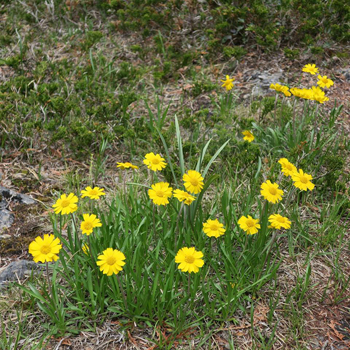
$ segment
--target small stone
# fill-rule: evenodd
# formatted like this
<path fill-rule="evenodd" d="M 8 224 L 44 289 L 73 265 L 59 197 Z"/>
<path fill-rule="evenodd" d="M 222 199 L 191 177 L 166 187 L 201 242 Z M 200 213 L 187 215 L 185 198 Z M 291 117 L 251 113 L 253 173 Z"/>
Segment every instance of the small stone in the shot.
<path fill-rule="evenodd" d="M 32 261 L 22 260 L 18 261 L 16 261 L 12 262 L 8 265 L 0 269 L 0 289 L 5 287 L 6 285 L 5 281 L 6 282 L 11 281 L 15 281 L 18 279 L 22 279 L 27 276 L 31 276 L 29 275 L 34 271 L 39 269 L 43 267 L 42 266 Z"/>
<path fill-rule="evenodd" d="M 1 186 L 0 187 L 0 195 L 5 198 L 7 199 L 14 200 L 27 205 L 34 204 L 36 203 L 36 201 L 27 195 L 18 193 L 14 191 Z"/>
<path fill-rule="evenodd" d="M 2 209 L 4 210 L 0 210 L 0 232 L 1 232 L 5 229 L 10 228 L 14 220 L 14 216 L 11 212 L 6 209 Z"/>

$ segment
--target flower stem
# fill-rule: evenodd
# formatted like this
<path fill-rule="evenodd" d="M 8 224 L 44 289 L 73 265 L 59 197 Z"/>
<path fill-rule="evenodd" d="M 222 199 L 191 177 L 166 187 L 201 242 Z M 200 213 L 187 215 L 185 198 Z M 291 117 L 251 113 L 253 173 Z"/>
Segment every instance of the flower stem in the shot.
<path fill-rule="evenodd" d="M 127 311 L 127 304 L 125 292 L 124 290 L 121 282 L 118 275 L 116 275 L 117 281 L 120 289 L 124 304 L 125 308 L 125 311 Z"/>
<path fill-rule="evenodd" d="M 52 297 L 51 282 L 50 284 L 49 274 L 48 263 L 46 260 L 46 273 L 48 288 L 49 293 L 50 297 Z"/>
<path fill-rule="evenodd" d="M 74 233 L 75 239 L 76 251 L 81 248 L 80 240 L 78 234 L 77 226 L 75 218 L 73 214 L 73 213 L 71 214 L 72 218 L 75 231 Z M 77 249 L 77 245 L 78 245 L 78 249 Z"/>
<path fill-rule="evenodd" d="M 190 290 L 191 277 L 191 273 L 189 273 L 188 276 L 188 294 L 190 297 L 191 288 Z"/>

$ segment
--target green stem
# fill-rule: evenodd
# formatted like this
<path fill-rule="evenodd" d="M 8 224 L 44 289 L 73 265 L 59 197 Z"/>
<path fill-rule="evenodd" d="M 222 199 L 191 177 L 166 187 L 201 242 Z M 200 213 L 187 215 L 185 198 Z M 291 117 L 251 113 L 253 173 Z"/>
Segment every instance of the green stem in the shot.
<path fill-rule="evenodd" d="M 118 275 L 116 275 L 117 281 L 118 282 L 121 293 L 123 299 L 125 310 L 126 312 L 127 310 L 127 304 L 125 292 L 124 290 L 121 282 Z"/>
<path fill-rule="evenodd" d="M 52 290 L 50 281 L 49 276 L 48 262 L 46 260 L 46 273 L 48 288 L 50 297 L 52 298 Z"/>
<path fill-rule="evenodd" d="M 75 239 L 75 244 L 78 245 L 78 249 L 81 249 L 81 245 L 80 240 L 78 234 L 77 226 L 76 222 L 75 217 L 72 212 L 71 217 L 72 215 L 72 218 L 75 231 L 75 235 L 74 233 Z M 76 248 L 77 250 L 77 247 Z"/>
<path fill-rule="evenodd" d="M 175 230 L 174 232 L 175 236 L 174 246 L 176 249 L 177 243 L 177 231 L 180 218 L 182 210 L 183 210 L 184 204 L 182 201 L 181 205 L 177 218 Z"/>

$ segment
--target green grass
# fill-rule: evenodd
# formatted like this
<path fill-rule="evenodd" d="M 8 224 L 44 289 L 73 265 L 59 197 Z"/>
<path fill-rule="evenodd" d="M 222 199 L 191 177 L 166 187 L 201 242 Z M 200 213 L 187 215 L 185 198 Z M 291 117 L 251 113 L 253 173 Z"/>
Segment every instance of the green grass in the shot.
<path fill-rule="evenodd" d="M 243 106 L 235 89 L 228 92 L 221 88 L 220 79 L 235 69 L 237 62 L 253 49 L 268 52 L 279 49 L 291 62 L 307 51 L 317 60 L 322 60 L 326 46 L 321 39 L 340 42 L 346 39 L 348 8 L 337 1 L 331 3 L 292 1 L 270 7 L 262 1 L 247 2 L 233 8 L 228 1 L 202 3 L 182 8 L 183 1 L 148 1 L 141 7 L 139 1 L 67 2 L 56 0 L 51 8 L 41 1 L 21 4 L 15 1 L 1 7 L 1 66 L 8 76 L 0 85 L 0 159 L 8 165 L 13 156 L 37 174 L 32 181 L 14 178 L 12 184 L 27 192 L 40 190 L 57 160 L 61 184 L 44 189 L 53 202 L 63 193 L 79 194 L 87 185 L 105 187 L 107 197 L 97 202 L 79 198 L 79 209 L 71 216 L 50 215 L 52 231 L 64 244 L 57 262 L 50 264 L 49 283 L 44 273 L 21 284 L 13 284 L 0 299 L 0 349 L 44 349 L 66 336 L 73 341 L 82 337 L 83 331 L 95 333 L 112 324 L 132 343 L 133 331 L 147 339 L 147 345 L 169 350 L 195 342 L 197 349 L 218 348 L 221 341 L 231 349 L 273 349 L 289 343 L 289 349 L 304 349 L 314 330 L 307 327 L 313 304 L 336 306 L 344 304 L 349 291 L 347 268 L 349 201 L 347 194 L 349 175 L 346 162 L 350 148 L 348 137 L 340 128 L 342 107 L 330 100 L 326 106 L 292 97 L 267 96 Z M 204 177 L 205 188 L 188 208 L 173 198 L 167 206 L 154 206 L 146 192 L 154 182 L 167 181 L 173 189 L 183 188 L 182 175 L 190 169 L 197 169 Z M 121 251 L 126 255 L 126 264 L 118 276 L 104 276 L 96 264 L 97 255 L 110 246 Z M 279 158 L 286 158 L 314 178 L 315 190 L 302 192 L 294 187 L 292 180 L 281 174 Z M 198 273 L 189 275 L 179 270 L 175 260 L 178 249 L 187 246 L 203 251 L 205 263 Z M 283 199 L 277 204 L 267 203 L 260 193 L 260 185 L 267 180 L 278 183 L 284 191 Z M 161 153 L 168 165 L 163 171 L 151 175 L 142 161 L 148 152 Z M 95 213 L 103 223 L 88 239 L 79 229 L 83 213 Z M 207 237 L 202 230 L 204 221 L 217 218 L 225 225 L 226 233 L 217 239 Z M 247 235 L 237 224 L 242 215 L 258 218 L 261 227 L 256 235 Z M 274 230 L 268 227 L 268 218 L 273 212 L 288 217 L 292 223 L 289 230 Z M 141 168 L 136 172 L 116 170 L 115 161 L 130 161 Z M 251 143 L 243 140 L 243 130 L 250 130 L 256 138 Z M 315 32 L 318 20 L 327 8 L 322 26 Z M 286 34 L 295 29 L 298 45 Z M 91 247 L 88 255 L 81 250 L 83 242 Z M 212 68 L 220 65 L 224 70 L 214 74 Z"/>

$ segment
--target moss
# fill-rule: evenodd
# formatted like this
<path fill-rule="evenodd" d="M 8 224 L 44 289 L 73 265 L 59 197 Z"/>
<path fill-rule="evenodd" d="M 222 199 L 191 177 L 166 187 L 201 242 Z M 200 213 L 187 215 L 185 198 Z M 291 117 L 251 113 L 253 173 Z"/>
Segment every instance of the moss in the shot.
<path fill-rule="evenodd" d="M 242 58 L 243 56 L 247 54 L 247 50 L 240 46 L 233 46 L 235 47 L 226 46 L 223 50 L 225 56 L 229 57 L 234 57 L 238 60 Z"/>

